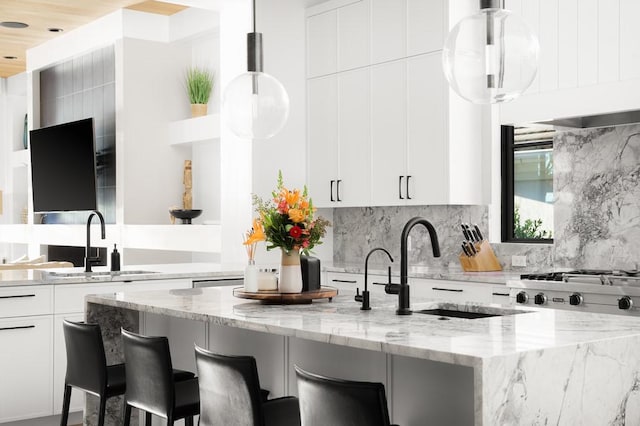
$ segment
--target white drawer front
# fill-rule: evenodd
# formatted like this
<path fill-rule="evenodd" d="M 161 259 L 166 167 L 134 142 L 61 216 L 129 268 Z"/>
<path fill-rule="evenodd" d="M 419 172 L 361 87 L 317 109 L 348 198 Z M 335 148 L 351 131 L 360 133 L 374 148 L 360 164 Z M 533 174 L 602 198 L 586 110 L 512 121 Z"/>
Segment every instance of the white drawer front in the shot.
<path fill-rule="evenodd" d="M 66 313 L 79 313 L 84 312 L 84 299 L 87 294 L 107 294 L 122 291 L 124 283 L 118 282 L 116 283 L 77 284 L 59 285 L 55 287 L 55 314 Z"/>
<path fill-rule="evenodd" d="M 22 286 L 0 289 L 0 318 L 48 314 L 52 312 L 52 286 Z"/>

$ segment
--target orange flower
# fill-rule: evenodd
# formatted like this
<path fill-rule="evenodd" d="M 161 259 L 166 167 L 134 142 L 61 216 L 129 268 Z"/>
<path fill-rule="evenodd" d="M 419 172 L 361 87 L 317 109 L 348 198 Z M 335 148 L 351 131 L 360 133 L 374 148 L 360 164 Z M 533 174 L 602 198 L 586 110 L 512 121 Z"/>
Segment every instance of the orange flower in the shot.
<path fill-rule="evenodd" d="M 305 198 L 302 198 L 299 203 L 299 205 L 300 209 L 304 210 L 308 209 L 309 205 L 309 201 Z"/>
<path fill-rule="evenodd" d="M 288 214 L 289 218 L 295 223 L 299 223 L 305 220 L 305 215 L 303 211 L 299 209 L 294 208 L 290 208 L 292 209 L 289 209 Z"/>
<path fill-rule="evenodd" d="M 260 241 L 265 241 L 266 237 L 264 231 L 261 221 L 257 218 L 253 218 L 253 226 L 251 230 L 247 233 L 248 238 L 242 243 L 245 245 L 256 243 Z"/>
<path fill-rule="evenodd" d="M 293 191 L 287 191 L 286 195 L 285 193 L 285 198 L 289 207 L 293 207 L 297 205 L 299 198 L 300 200 L 300 191 L 297 189 Z"/>

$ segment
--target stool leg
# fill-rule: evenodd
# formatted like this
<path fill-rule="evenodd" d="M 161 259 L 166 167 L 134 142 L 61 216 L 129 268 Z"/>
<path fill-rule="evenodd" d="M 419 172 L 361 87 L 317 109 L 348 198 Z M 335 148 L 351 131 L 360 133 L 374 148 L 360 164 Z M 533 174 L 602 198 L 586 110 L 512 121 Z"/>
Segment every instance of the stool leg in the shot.
<path fill-rule="evenodd" d="M 71 393 L 72 387 L 66 384 L 65 385 L 62 412 L 60 425 L 63 426 L 67 426 L 70 403 Z"/>
<path fill-rule="evenodd" d="M 152 426 L 152 414 L 149 412 L 145 412 L 145 426 Z"/>
<path fill-rule="evenodd" d="M 103 397 L 98 398 L 100 399 L 98 417 L 98 426 L 104 426 L 105 415 L 106 407 L 106 402 L 107 398 L 103 396 Z"/>
<path fill-rule="evenodd" d="M 123 417 L 123 425 L 126 426 L 130 426 L 131 411 L 131 407 L 125 400 L 124 404 Z"/>
<path fill-rule="evenodd" d="M 185 418 L 185 426 L 194 426 L 194 420 L 192 416 Z"/>

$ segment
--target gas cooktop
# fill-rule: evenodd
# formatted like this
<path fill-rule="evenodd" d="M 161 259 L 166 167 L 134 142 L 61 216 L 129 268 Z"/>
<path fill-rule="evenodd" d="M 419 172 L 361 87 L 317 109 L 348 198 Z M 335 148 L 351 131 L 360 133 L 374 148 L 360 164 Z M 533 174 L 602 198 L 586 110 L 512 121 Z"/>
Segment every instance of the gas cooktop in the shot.
<path fill-rule="evenodd" d="M 583 278 L 608 276 L 613 277 L 636 277 L 640 276 L 640 271 L 636 270 L 608 270 L 586 269 L 577 269 L 579 270 L 563 271 L 557 271 L 541 273 L 535 273 L 523 274 L 519 277 L 524 280 L 562 281 L 568 281 L 569 278 L 580 278 L 580 276 L 585 276 Z"/>

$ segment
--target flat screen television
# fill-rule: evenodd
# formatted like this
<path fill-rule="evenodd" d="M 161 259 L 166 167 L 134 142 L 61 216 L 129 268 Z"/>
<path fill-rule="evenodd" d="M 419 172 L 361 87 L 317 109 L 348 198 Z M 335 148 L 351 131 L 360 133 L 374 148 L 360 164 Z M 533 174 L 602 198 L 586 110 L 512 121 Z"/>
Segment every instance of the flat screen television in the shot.
<path fill-rule="evenodd" d="M 47 212 L 97 210 L 95 141 L 93 119 L 89 118 L 81 120 L 52 126 L 30 131 L 30 145 L 34 212 Z"/>

